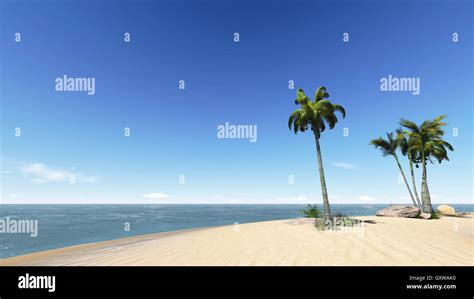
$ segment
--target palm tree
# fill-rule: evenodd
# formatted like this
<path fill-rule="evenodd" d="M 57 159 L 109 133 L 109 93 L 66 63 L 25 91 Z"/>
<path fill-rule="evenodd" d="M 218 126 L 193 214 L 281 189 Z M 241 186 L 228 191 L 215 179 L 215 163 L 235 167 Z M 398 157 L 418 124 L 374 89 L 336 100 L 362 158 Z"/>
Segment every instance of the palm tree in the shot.
<path fill-rule="evenodd" d="M 325 224 L 328 221 L 332 221 L 332 217 L 330 207 L 327 190 L 321 153 L 320 142 L 321 133 L 325 130 L 327 125 L 330 129 L 333 129 L 338 121 L 335 112 L 340 112 L 345 119 L 346 111 L 341 105 L 334 104 L 327 100 L 329 97 L 325 87 L 321 86 L 316 90 L 314 101 L 312 101 L 307 97 L 302 89 L 298 89 L 295 104 L 300 105 L 300 108 L 294 111 L 290 116 L 288 122 L 288 126 L 291 131 L 292 128 L 295 134 L 299 131 L 304 132 L 310 129 L 314 135 L 316 146 L 317 157 L 323 201 L 324 217 Z"/>
<path fill-rule="evenodd" d="M 384 156 L 393 156 L 397 163 L 398 167 L 400 171 L 411 198 L 415 206 L 417 206 L 417 204 L 411 190 L 403 170 L 401 166 L 396 152 L 399 145 L 399 139 L 394 137 L 393 132 L 387 133 L 387 139 L 383 139 L 382 137 L 376 138 L 378 139 L 371 140 L 370 144 L 375 146 L 375 148 L 379 148 Z"/>
<path fill-rule="evenodd" d="M 440 163 L 444 160 L 449 160 L 447 153 L 447 149 L 453 151 L 454 149 L 452 145 L 442 139 L 444 132 L 441 128 L 448 124 L 442 121 L 446 116 L 442 115 L 431 121 L 425 121 L 418 127 L 414 122 L 403 119 L 400 121 L 400 125 L 408 129 L 407 134 L 412 143 L 412 147 L 419 153 L 421 161 L 422 169 L 421 199 L 423 207 L 422 208 L 423 212 L 432 214 L 433 210 L 427 180 L 427 171 L 426 166 L 428 161 L 433 163 L 431 157 L 435 158 Z"/>
<path fill-rule="evenodd" d="M 409 162 L 411 179 L 412 181 L 413 191 L 416 201 L 416 206 L 421 208 L 422 205 L 417 191 L 413 166 L 415 162 L 417 169 L 418 167 L 419 159 L 419 155 L 412 145 L 412 141 L 407 138 L 403 131 L 399 127 L 396 132 L 399 143 L 399 147 L 402 154 L 408 158 Z"/>

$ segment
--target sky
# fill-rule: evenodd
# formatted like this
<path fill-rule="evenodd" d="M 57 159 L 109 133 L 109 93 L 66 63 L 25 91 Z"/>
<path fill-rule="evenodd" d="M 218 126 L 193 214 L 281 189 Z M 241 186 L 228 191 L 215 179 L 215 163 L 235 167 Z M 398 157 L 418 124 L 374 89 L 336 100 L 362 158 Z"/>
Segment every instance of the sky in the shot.
<path fill-rule="evenodd" d="M 297 88 L 303 88 L 311 98 L 318 86 L 326 86 L 332 101 L 345 107 L 347 118 L 340 117 L 336 128 L 323 132 L 321 146 L 330 203 L 411 203 L 408 192 L 399 179 L 399 171 L 393 158 L 385 156 L 369 145 L 370 140 L 396 129 L 401 117 L 420 123 L 442 114 L 448 115 L 445 139 L 456 148 L 447 163 L 428 165 L 428 181 L 433 203 L 473 203 L 473 87 L 473 1 L 270 1 L 104 1 L 8 1 L 1 2 L 0 17 L 1 96 L 0 199 L 3 204 L 30 203 L 232 203 L 322 203 L 313 135 L 308 132 L 295 135 L 287 127 L 288 116 L 297 108 L 294 102 Z M 95 78 L 94 95 L 82 91 L 57 91 L 57 79 L 65 75 L 70 78 Z M 409 91 L 382 91 L 380 81 L 389 76 L 400 78 L 419 78 L 419 96 Z M 255 142 L 246 139 L 218 138 L 218 127 L 226 124 L 258 129 Z M 408 161 L 402 157 L 402 164 L 408 176 Z M 421 173 L 418 168 L 416 175 L 420 191 Z M 125 42 L 125 33 L 130 33 L 130 40 Z"/>

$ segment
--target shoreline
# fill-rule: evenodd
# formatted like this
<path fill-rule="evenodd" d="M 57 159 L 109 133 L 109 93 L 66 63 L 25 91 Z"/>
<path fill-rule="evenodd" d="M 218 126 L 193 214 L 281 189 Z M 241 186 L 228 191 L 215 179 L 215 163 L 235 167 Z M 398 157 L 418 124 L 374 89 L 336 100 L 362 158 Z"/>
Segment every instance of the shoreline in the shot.
<path fill-rule="evenodd" d="M 37 266 L 42 265 L 65 266 L 212 266 L 240 265 L 245 266 L 255 265 L 270 266 L 301 266 L 360 265 L 364 266 L 415 265 L 425 266 L 443 265 L 474 266 L 474 222 L 474 218 L 443 217 L 437 220 L 430 220 L 368 216 L 352 217 L 367 221 L 356 230 L 348 228 L 343 231 L 319 231 L 315 229 L 310 220 L 302 218 L 244 223 L 239 224 L 238 229 L 231 225 L 197 228 L 141 235 L 99 242 L 82 244 L 0 259 L 0 266 Z"/>
<path fill-rule="evenodd" d="M 103 245 L 111 245 L 115 243 L 122 243 L 126 244 L 127 241 L 133 241 L 140 242 L 139 238 L 140 239 L 145 239 L 152 238 L 150 239 L 164 238 L 168 235 L 177 235 L 189 232 L 198 231 L 200 230 L 214 228 L 213 226 L 208 227 L 203 227 L 169 231 L 156 233 L 144 234 L 126 237 L 113 239 L 94 242 L 77 244 L 75 245 L 61 247 L 43 250 L 4 258 L 0 258 L 0 267 L 3 261 L 13 259 L 26 257 L 34 255 L 41 255 L 44 253 L 53 253 L 56 251 L 62 252 L 80 249 L 83 247 L 89 247 L 94 248 Z M 217 227 L 223 227 L 221 226 L 214 226 Z"/>

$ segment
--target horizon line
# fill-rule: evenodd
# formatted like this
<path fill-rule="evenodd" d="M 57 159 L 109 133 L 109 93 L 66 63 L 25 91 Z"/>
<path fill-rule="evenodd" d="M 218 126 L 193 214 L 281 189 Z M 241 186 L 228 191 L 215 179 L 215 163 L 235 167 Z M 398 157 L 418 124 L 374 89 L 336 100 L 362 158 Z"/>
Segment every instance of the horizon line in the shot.
<path fill-rule="evenodd" d="M 309 204 L 322 205 L 322 203 L 0 203 L 0 205 L 307 205 Z M 413 203 L 387 203 L 332 203 L 331 206 L 334 205 L 409 205 L 412 207 Z M 474 203 L 436 203 L 432 205 L 436 205 L 451 204 L 456 205 L 474 205 Z"/>

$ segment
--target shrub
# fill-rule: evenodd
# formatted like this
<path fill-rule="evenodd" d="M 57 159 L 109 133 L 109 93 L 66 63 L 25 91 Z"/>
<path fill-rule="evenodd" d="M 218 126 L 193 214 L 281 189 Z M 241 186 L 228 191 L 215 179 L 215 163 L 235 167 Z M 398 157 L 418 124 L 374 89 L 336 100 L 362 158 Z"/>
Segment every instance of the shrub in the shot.
<path fill-rule="evenodd" d="M 347 227 L 348 226 L 354 226 L 358 221 L 354 219 L 351 218 L 342 212 L 341 211 L 338 211 L 334 214 L 333 219 L 334 223 L 335 221 L 335 227 L 343 226 Z"/>
<path fill-rule="evenodd" d="M 312 205 L 308 204 L 307 206 L 302 212 L 306 218 L 319 218 L 320 214 L 321 216 L 321 211 L 319 207 L 316 205 Z"/>

